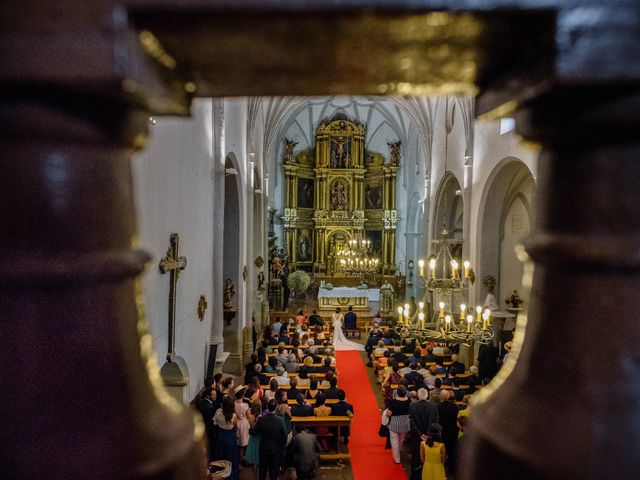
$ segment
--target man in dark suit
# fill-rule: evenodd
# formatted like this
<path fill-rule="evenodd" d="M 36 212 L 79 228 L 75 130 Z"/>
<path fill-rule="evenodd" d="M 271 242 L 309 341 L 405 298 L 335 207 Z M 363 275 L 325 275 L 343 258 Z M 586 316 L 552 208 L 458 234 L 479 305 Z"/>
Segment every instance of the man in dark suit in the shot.
<path fill-rule="evenodd" d="M 312 315 L 310 315 L 308 324 L 312 327 L 319 326 L 324 326 L 324 322 L 320 316 L 318 315 L 316 310 L 313 310 Z"/>
<path fill-rule="evenodd" d="M 250 435 L 260 435 L 259 460 L 259 480 L 266 480 L 267 471 L 271 480 L 277 480 L 282 458 L 282 453 L 285 448 L 287 440 L 287 436 L 283 419 L 275 414 L 277 403 L 275 399 L 271 399 L 267 404 L 267 414 L 260 418 L 250 430 Z"/>
<path fill-rule="evenodd" d="M 337 399 L 338 397 L 338 392 L 340 391 L 337 387 L 337 377 L 332 375 L 329 379 L 329 381 L 330 387 L 328 388 L 324 391 L 325 397 L 328 399 Z M 332 411 L 333 413 L 333 408 Z"/>
<path fill-rule="evenodd" d="M 454 366 L 458 374 L 460 374 L 464 373 L 466 369 L 465 365 L 461 362 L 459 361 L 459 357 L 456 353 L 451 356 L 451 364 L 449 365 L 449 369 Z"/>
<path fill-rule="evenodd" d="M 344 390 L 338 388 L 336 397 L 339 401 L 331 406 L 332 412 L 331 410 L 332 416 L 347 416 L 352 417 L 354 414 L 354 407 L 349 403 L 345 401 L 346 396 Z M 341 427 L 341 433 L 345 440 L 345 444 L 349 443 L 348 442 L 348 438 L 350 434 L 350 427 Z"/>
<path fill-rule="evenodd" d="M 296 397 L 297 404 L 291 407 L 291 412 L 292 416 L 313 416 L 314 414 L 313 406 L 309 404 L 305 401 L 305 398 L 300 392 Z"/>
<path fill-rule="evenodd" d="M 404 376 L 404 377 L 408 384 L 410 389 L 414 385 L 423 385 L 423 379 L 422 375 L 418 373 L 418 366 L 415 362 L 410 364 L 411 371 Z"/>
<path fill-rule="evenodd" d="M 437 406 L 428 402 L 428 391 L 424 388 L 418 389 L 418 400 L 409 406 L 409 414 L 411 433 L 411 473 L 410 480 L 417 480 L 421 479 L 422 462 L 420 460 L 420 447 L 421 435 L 427 434 L 429 428 L 432 423 L 439 423 L 439 415 Z"/>
<path fill-rule="evenodd" d="M 433 352 L 433 347 L 429 346 L 428 348 L 427 346 L 427 353 L 423 359 L 424 362 L 429 363 L 435 363 L 439 361 L 439 359 Z"/>
<path fill-rule="evenodd" d="M 356 330 L 357 326 L 357 315 L 353 311 L 353 307 L 349 305 L 347 312 L 344 317 L 344 324 L 345 330 Z M 345 336 L 348 336 L 348 332 L 349 331 L 345 332 Z M 352 335 L 355 336 L 355 332 L 353 332 Z"/>

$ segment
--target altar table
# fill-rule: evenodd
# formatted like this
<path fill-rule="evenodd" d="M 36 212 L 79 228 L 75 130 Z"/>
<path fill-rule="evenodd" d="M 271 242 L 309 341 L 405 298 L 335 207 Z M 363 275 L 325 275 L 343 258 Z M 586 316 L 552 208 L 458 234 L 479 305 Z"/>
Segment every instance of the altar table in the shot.
<path fill-rule="evenodd" d="M 318 301 L 319 309 L 324 310 L 334 310 L 338 307 L 345 311 L 351 305 L 355 311 L 368 311 L 370 307 L 370 303 L 379 304 L 380 293 L 379 289 L 360 289 L 352 287 L 335 287 L 331 289 L 320 288 L 318 292 Z"/>

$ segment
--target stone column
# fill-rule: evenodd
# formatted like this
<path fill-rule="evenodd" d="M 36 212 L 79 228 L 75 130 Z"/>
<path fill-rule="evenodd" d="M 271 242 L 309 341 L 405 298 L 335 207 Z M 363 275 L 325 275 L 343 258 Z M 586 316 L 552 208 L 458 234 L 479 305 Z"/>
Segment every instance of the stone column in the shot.
<path fill-rule="evenodd" d="M 162 90 L 162 80 L 147 69 L 134 33 L 127 31 L 126 15 L 101 10 L 102 4 L 65 6 L 60 3 L 57 16 L 38 15 L 33 5 L 3 13 L 2 41 L 3 59 L 0 80 L 4 94 L 0 100 L 0 191 L 2 195 L 0 238 L 4 260 L 0 269 L 0 337 L 3 341 L 0 357 L 6 371 L 2 378 L 3 471 L 12 478 L 51 477 L 73 479 L 153 478 L 174 479 L 202 478 L 205 466 L 201 441 L 203 430 L 193 415 L 167 394 L 162 385 L 144 311 L 144 300 L 138 278 L 150 256 L 137 248 L 130 160 L 132 151 L 144 143 L 153 98 L 149 83 Z M 174 97 L 172 114 L 187 114 L 187 100 Z M 119 77 L 115 72 L 131 72 L 131 62 L 139 62 L 135 79 Z M 112 48 L 117 38 L 126 57 L 115 58 Z"/>
<path fill-rule="evenodd" d="M 640 468 L 636 445 L 640 444 L 640 429 L 638 346 L 640 339 L 640 314 L 635 304 L 640 286 L 640 161 L 639 97 L 636 92 L 619 89 L 583 88 L 550 94 L 523 108 L 518 118 L 520 132 L 544 145 L 539 172 L 537 227 L 525 245 L 536 266 L 528 318 L 520 316 L 513 354 L 519 354 L 516 363 L 508 362 L 490 387 L 481 391 L 480 401 L 470 418 L 467 458 L 461 463 L 467 468 L 463 478 L 485 479 L 502 476 L 507 469 L 522 478 L 631 478 Z M 522 344 L 522 329 L 526 323 L 525 340 Z M 552 411 L 554 422 L 546 421 Z"/>

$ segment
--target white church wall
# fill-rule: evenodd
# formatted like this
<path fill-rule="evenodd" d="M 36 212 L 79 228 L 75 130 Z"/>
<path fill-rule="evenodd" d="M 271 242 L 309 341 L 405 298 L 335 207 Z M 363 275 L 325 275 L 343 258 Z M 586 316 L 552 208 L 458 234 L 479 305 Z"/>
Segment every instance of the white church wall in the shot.
<path fill-rule="evenodd" d="M 485 291 L 481 283 L 483 273 L 479 269 L 479 262 L 488 260 L 482 256 L 481 228 L 485 211 L 484 206 L 492 181 L 504 165 L 514 161 L 520 163 L 536 178 L 538 161 L 538 152 L 523 145 L 514 130 L 500 136 L 500 121 L 476 121 L 474 128 L 474 146 L 472 196 L 470 210 L 472 221 L 470 225 L 468 238 L 471 246 L 470 255 L 470 260 L 476 271 L 477 278 L 474 287 L 470 292 L 472 304 L 484 302 Z M 534 204 L 533 193 L 531 193 L 530 204 Z M 498 270 L 492 275 L 499 275 Z M 500 300 L 502 308 L 504 302 Z M 497 259 L 496 264 L 501 260 Z"/>
<path fill-rule="evenodd" d="M 199 295 L 204 294 L 211 305 L 212 278 L 211 274 L 212 256 L 212 184 L 211 175 L 212 161 L 211 100 L 198 100 L 193 103 L 191 118 L 159 117 L 150 129 L 150 141 L 147 150 L 133 157 L 132 170 L 140 245 L 154 256 L 142 278 L 146 301 L 150 332 L 154 339 L 159 365 L 164 363 L 167 351 L 169 275 L 161 275 L 157 264 L 166 254 L 171 233 L 178 232 L 180 236 L 179 254 L 187 257 L 187 266 L 180 276 L 177 289 L 176 328 L 175 350 L 186 362 L 189 370 L 190 380 L 187 398 L 191 398 L 202 385 L 212 320 L 211 307 L 206 311 L 204 321 L 200 321 L 197 315 Z"/>
<path fill-rule="evenodd" d="M 505 299 L 511 296 L 514 289 L 517 289 L 520 297 L 528 305 L 529 297 L 525 298 L 528 293 L 522 289 L 522 278 L 524 271 L 524 265 L 517 257 L 515 251 L 516 246 L 520 245 L 524 239 L 530 232 L 530 223 L 529 212 L 525 206 L 526 199 L 517 196 L 507 211 L 503 223 L 503 233 L 502 243 L 500 251 L 500 289 L 497 293 L 500 304 L 505 307 Z"/>

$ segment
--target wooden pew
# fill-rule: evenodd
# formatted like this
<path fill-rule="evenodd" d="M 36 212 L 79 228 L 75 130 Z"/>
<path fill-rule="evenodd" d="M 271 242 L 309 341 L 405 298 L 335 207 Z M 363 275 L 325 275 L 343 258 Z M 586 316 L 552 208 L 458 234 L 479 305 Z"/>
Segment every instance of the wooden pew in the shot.
<path fill-rule="evenodd" d="M 349 426 L 351 422 L 351 418 L 347 416 L 306 417 L 301 417 L 293 416 L 291 422 L 297 426 L 305 426 L 310 428 L 323 426 L 330 427 L 337 427 L 337 438 L 336 453 L 320 453 L 320 460 L 335 460 L 350 459 L 350 453 L 342 453 L 340 450 L 341 428 Z"/>
<path fill-rule="evenodd" d="M 329 405 L 337 403 L 340 400 L 336 399 L 325 399 L 325 403 Z M 288 404 L 291 405 L 297 405 L 297 403 L 296 399 L 288 399 Z M 306 399 L 306 400 L 312 407 L 315 402 L 315 399 Z"/>

